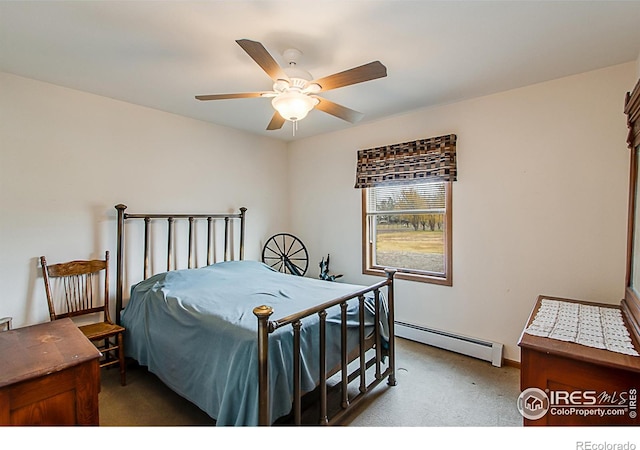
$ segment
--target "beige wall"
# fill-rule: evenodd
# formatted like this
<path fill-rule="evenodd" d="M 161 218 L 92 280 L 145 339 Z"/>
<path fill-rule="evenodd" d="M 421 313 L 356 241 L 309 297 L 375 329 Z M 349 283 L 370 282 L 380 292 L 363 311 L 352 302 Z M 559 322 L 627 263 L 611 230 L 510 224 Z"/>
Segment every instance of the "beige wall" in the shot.
<path fill-rule="evenodd" d="M 309 277 L 317 277 L 320 258 L 331 252 L 331 272 L 345 274 L 345 282 L 371 283 L 377 278 L 361 275 L 360 193 L 353 188 L 356 149 L 451 133 L 458 134 L 459 179 L 454 186 L 454 287 L 445 287 L 398 281 L 397 320 L 504 343 L 508 359 L 520 360 L 516 342 L 536 296 L 542 293 L 618 304 L 623 294 L 628 163 L 625 119 L 622 111 L 624 95 L 637 81 L 636 62 L 625 64 L 467 101 L 432 108 L 289 144 L 117 101 L 6 74 L 0 74 L 0 286 L 0 316 L 13 315 L 15 327 L 35 323 L 47 318 L 37 258 L 44 253 L 53 261 L 98 255 L 106 249 L 115 252 L 115 203 L 126 203 L 131 211 L 196 211 L 231 210 L 243 205 L 249 208 L 247 258 L 258 259 L 264 238 L 277 231 L 291 231 L 300 236 L 311 252 Z"/>
<path fill-rule="evenodd" d="M 99 256 L 109 249 L 115 259 L 115 203 L 126 203 L 130 212 L 227 212 L 243 206 L 248 207 L 247 258 L 258 259 L 264 238 L 284 228 L 288 220 L 282 200 L 286 195 L 287 174 L 286 147 L 284 143 L 174 115 L 7 74 L 0 73 L 0 271 L 0 316 L 13 316 L 15 327 L 49 320 L 38 263 L 38 256 L 45 254 L 50 262 Z"/>
<path fill-rule="evenodd" d="M 475 99 L 424 110 L 289 144 L 290 161 L 292 228 L 310 248 L 313 269 L 324 254 L 331 253 L 331 272 L 344 273 L 346 282 L 372 283 L 376 278 L 361 275 L 361 213 L 360 192 L 353 188 L 357 149 L 453 133 L 458 135 L 458 179 L 453 188 L 453 288 L 405 281 L 398 281 L 396 318 L 400 321 L 503 343 L 507 359 L 519 360 L 517 341 L 537 295 L 542 294 L 616 303 L 623 297 L 626 235 L 628 161 L 625 118 L 623 111 L 625 93 L 634 86 L 635 66 L 634 62 Z"/>

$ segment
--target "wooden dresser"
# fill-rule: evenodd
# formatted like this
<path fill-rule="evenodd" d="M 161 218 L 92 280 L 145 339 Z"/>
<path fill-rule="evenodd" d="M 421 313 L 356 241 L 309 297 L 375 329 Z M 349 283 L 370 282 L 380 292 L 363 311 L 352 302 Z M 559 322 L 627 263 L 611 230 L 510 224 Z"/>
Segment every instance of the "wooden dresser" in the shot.
<path fill-rule="evenodd" d="M 576 343 L 536 336 L 523 332 L 519 344 L 521 351 L 521 392 L 534 387 L 545 392 L 548 397 L 547 413 L 542 417 L 534 420 L 524 419 L 524 425 L 640 425 L 640 419 L 636 416 L 640 411 L 638 403 L 640 390 L 640 356 L 632 356 L 612 351 L 590 347 Z M 583 302 L 568 299 L 540 296 L 533 309 L 525 330 L 533 321 L 541 305 L 541 300 L 546 299 L 612 308 L 617 306 Z M 631 333 L 635 348 L 639 349 L 637 338 Z"/>
<path fill-rule="evenodd" d="M 0 333 L 0 425 L 99 425 L 98 397 L 100 386 L 99 357 L 100 353 L 70 319 L 62 319 L 51 322 L 17 329 Z"/>

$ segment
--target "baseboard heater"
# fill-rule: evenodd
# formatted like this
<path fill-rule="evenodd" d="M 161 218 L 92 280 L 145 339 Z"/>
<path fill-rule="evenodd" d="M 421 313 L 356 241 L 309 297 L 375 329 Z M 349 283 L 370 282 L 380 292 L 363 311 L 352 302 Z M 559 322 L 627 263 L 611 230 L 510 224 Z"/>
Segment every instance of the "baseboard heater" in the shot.
<path fill-rule="evenodd" d="M 400 337 L 469 356 L 491 362 L 493 366 L 502 367 L 503 351 L 503 344 L 485 341 L 479 339 L 458 335 L 443 331 L 396 321 L 395 324 L 395 334 Z"/>

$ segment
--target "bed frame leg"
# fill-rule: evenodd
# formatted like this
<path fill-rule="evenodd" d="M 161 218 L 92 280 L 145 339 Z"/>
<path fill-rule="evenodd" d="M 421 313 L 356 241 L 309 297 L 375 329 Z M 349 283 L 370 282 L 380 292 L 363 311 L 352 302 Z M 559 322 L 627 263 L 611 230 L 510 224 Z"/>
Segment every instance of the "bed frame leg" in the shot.
<path fill-rule="evenodd" d="M 253 312 L 256 316 L 258 320 L 258 371 L 259 393 L 259 410 L 258 425 L 263 426 L 271 426 L 270 413 L 269 386 L 269 379 L 268 374 L 269 370 L 268 363 L 269 319 L 274 310 L 269 306 L 263 305 L 254 308 Z"/>
<path fill-rule="evenodd" d="M 394 276 L 397 270 L 387 268 L 389 269 L 385 269 L 389 283 L 387 287 L 387 291 L 389 315 L 388 317 L 389 323 L 389 369 L 390 371 L 387 384 L 390 386 L 396 386 L 397 382 L 395 372 L 395 328 L 394 305 Z"/>

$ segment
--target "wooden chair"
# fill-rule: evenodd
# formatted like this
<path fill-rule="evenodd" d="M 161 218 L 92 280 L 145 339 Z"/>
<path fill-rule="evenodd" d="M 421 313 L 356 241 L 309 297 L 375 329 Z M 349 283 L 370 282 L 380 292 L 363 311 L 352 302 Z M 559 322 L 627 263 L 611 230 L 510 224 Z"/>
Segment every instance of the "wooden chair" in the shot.
<path fill-rule="evenodd" d="M 79 328 L 89 340 L 93 342 L 103 355 L 100 367 L 104 367 L 119 364 L 122 385 L 126 385 L 125 360 L 124 355 L 123 336 L 125 329 L 111 321 L 109 310 L 109 252 L 106 251 L 104 260 L 79 260 L 52 265 L 48 265 L 44 255 L 40 258 L 48 305 L 51 320 L 84 316 L 79 321 Z M 89 324 L 84 322 L 89 318 L 93 319 Z M 103 294 L 99 292 L 104 289 Z"/>

